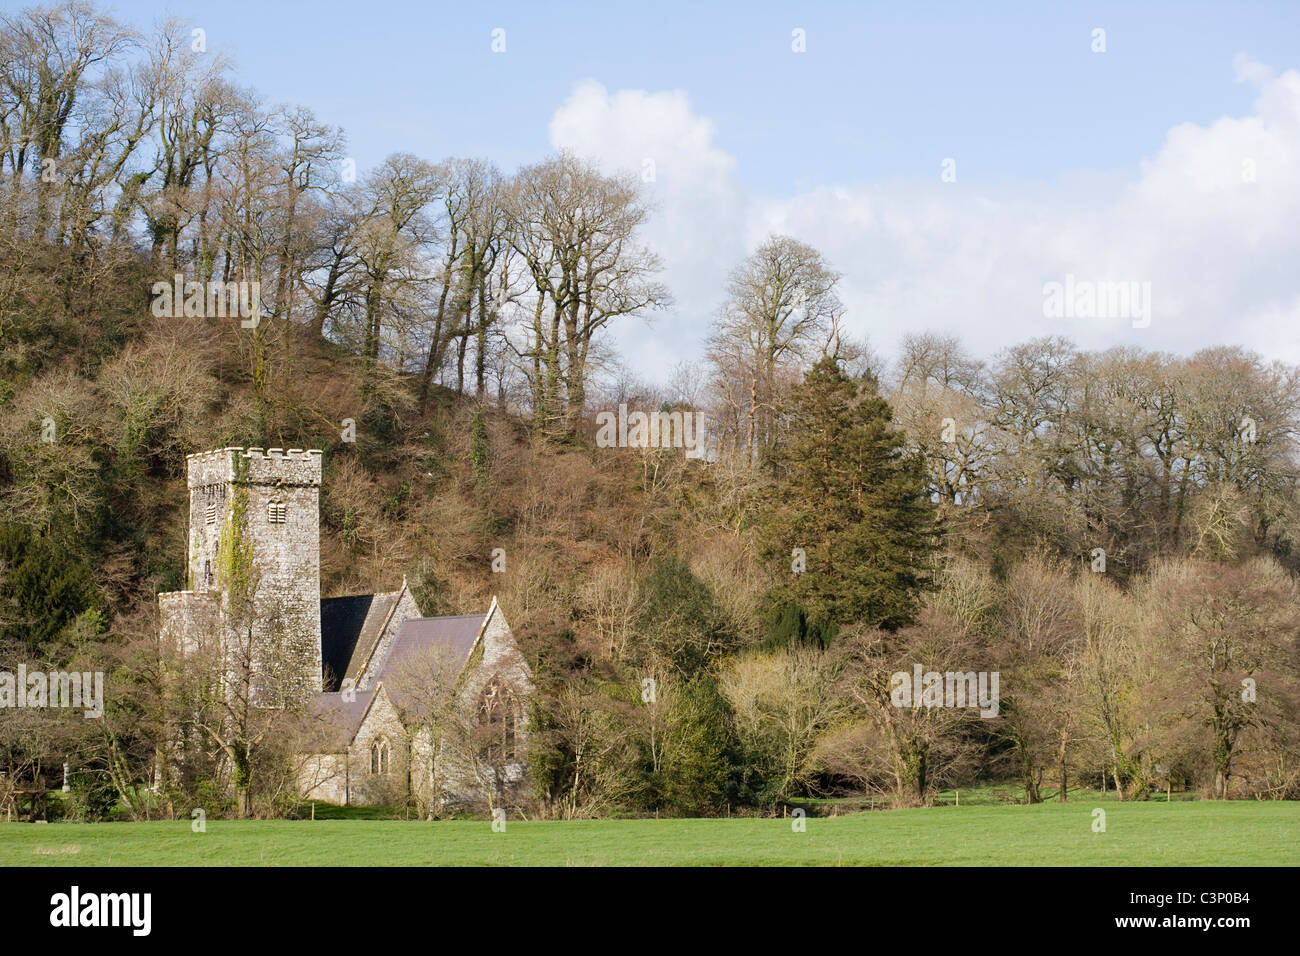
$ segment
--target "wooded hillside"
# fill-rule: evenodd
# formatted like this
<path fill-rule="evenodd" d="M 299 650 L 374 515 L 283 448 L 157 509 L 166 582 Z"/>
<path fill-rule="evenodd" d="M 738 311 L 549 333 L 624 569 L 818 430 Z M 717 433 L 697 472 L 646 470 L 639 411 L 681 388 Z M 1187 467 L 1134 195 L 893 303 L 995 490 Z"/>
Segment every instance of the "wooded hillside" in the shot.
<path fill-rule="evenodd" d="M 269 105 L 177 23 L 144 33 L 83 2 L 0 17 L 0 665 L 107 671 L 107 715 L 98 721 L 0 709 L 5 786 L 53 784 L 68 760 L 82 814 L 163 814 L 165 807 L 226 806 L 218 782 L 194 777 L 163 801 L 146 794 L 159 747 L 177 731 L 157 637 L 156 593 L 186 587 L 186 453 L 226 446 L 323 448 L 322 596 L 395 589 L 407 577 L 425 615 L 477 612 L 497 593 L 539 678 L 530 739 L 533 798 L 549 814 L 704 813 L 771 808 L 798 796 L 871 792 L 911 805 L 963 781 L 1018 779 L 1032 801 L 1103 780 L 1132 799 L 1170 785 L 1220 796 L 1300 797 L 1300 509 L 1297 500 L 1300 371 L 1226 345 L 1184 357 L 1125 348 L 1083 353 L 1056 332 L 983 359 L 949 337 L 912 331 L 888 354 L 850 336 L 834 264 L 796 238 L 773 235 L 731 272 L 707 351 L 657 375 L 630 369 L 609 347 L 608 328 L 673 307 L 655 255 L 639 238 L 651 211 L 633 174 L 610 175 L 568 153 L 507 173 L 483 159 L 393 156 L 373 170 L 350 169 L 344 133 L 302 108 Z M 598 446 L 596 415 L 619 408 L 703 414 L 709 450 Z M 999 712 L 896 704 L 893 674 L 924 671 L 999 672 Z M 258 284 L 261 318 L 209 315 L 212 282 Z M 294 795 L 272 752 L 255 785 L 258 812 L 290 812 Z M 187 304 L 159 306 L 179 274 Z"/>

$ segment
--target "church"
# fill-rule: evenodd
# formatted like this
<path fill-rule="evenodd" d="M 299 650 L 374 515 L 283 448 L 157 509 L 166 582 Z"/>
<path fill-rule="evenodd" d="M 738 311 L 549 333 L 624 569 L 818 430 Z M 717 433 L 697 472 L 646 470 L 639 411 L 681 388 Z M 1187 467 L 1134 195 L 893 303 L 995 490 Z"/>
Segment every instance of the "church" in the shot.
<path fill-rule="evenodd" d="M 266 707 L 304 701 L 305 744 L 296 769 L 303 798 L 345 805 L 416 803 L 423 811 L 449 805 L 493 804 L 523 785 L 526 706 L 533 690 L 531 673 L 495 596 L 484 613 L 424 618 L 404 579 L 398 591 L 321 599 L 319 498 L 322 476 L 322 451 L 230 447 L 187 456 L 189 511 L 188 589 L 159 594 L 162 639 L 185 652 L 213 646 L 241 648 L 247 653 L 256 696 Z"/>

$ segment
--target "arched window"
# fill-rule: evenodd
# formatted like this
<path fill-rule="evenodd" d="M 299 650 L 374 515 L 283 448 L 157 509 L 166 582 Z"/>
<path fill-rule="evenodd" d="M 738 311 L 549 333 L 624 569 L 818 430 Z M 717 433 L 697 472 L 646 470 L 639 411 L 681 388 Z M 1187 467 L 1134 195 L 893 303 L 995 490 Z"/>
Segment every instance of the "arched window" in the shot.
<path fill-rule="evenodd" d="M 492 763 L 511 762 L 517 760 L 518 740 L 518 724 L 520 717 L 518 700 L 512 690 L 496 676 L 486 686 L 480 700 L 480 726 L 483 732 L 487 760 Z"/>
<path fill-rule="evenodd" d="M 385 774 L 389 773 L 389 759 L 390 751 L 388 741 L 382 737 L 372 741 L 370 750 L 371 766 L 370 771 L 372 775 Z"/>

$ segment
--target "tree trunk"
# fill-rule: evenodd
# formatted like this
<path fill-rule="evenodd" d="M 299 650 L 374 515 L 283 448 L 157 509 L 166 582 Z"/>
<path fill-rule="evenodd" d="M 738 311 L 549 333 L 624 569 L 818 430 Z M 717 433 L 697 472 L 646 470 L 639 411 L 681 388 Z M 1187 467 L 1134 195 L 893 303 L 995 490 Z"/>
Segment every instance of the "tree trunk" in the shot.
<path fill-rule="evenodd" d="M 1042 801 L 1038 790 L 1037 781 L 1032 759 L 1028 751 L 1022 744 L 1020 747 L 1022 784 L 1025 791 L 1025 799 L 1027 804 L 1036 804 Z"/>
<path fill-rule="evenodd" d="M 486 279 L 479 283 L 479 320 L 476 332 L 475 376 L 475 395 L 480 402 L 483 398 L 485 389 L 486 354 L 486 336 L 491 317 L 487 309 Z"/>
<path fill-rule="evenodd" d="M 236 744 L 234 748 L 234 758 L 232 764 L 232 777 L 236 794 L 236 812 L 238 818 L 245 819 L 251 815 L 251 762 L 247 746 L 243 744 Z"/>
<path fill-rule="evenodd" d="M 1066 760 L 1067 756 L 1068 730 L 1062 730 L 1058 755 L 1059 786 L 1060 784 L 1059 802 L 1068 802 L 1068 785 Z"/>

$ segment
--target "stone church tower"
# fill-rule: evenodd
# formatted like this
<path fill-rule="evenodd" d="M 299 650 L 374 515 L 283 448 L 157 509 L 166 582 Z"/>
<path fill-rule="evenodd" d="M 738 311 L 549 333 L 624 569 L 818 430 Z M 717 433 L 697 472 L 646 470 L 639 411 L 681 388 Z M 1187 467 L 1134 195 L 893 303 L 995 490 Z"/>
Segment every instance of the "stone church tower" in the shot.
<path fill-rule="evenodd" d="M 231 627 L 261 632 L 259 647 L 271 647 L 271 635 L 300 674 L 303 690 L 318 694 L 322 689 L 320 592 L 319 497 L 322 473 L 321 451 L 229 447 L 187 456 L 189 515 L 188 589 L 159 595 L 163 632 L 187 647 L 200 647 L 218 635 L 231 636 Z M 234 619 L 230 593 L 241 587 L 251 596 L 251 609 Z"/>
<path fill-rule="evenodd" d="M 184 653 L 212 654 L 214 676 L 230 691 L 247 690 L 254 705 L 280 708 L 296 698 L 309 718 L 299 776 L 300 789 L 313 798 L 342 803 L 390 803 L 413 797 L 424 807 L 479 799 L 492 792 L 498 801 L 525 784 L 526 703 L 534 691 L 530 669 L 494 596 L 486 613 L 423 618 L 404 578 L 399 591 L 321 598 L 319 521 L 322 451 L 230 447 L 187 456 L 189 504 L 187 590 L 160 594 L 161 638 Z M 456 695 L 456 732 L 436 737 L 423 719 L 430 689 L 451 672 L 456 678 L 443 692 Z"/>

